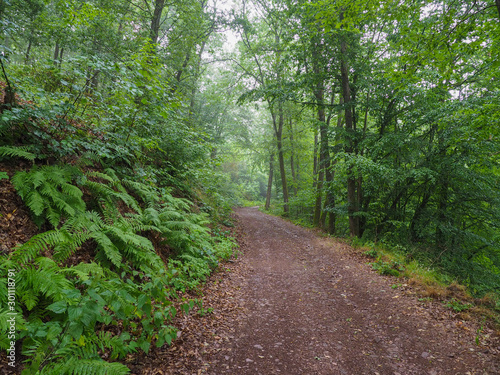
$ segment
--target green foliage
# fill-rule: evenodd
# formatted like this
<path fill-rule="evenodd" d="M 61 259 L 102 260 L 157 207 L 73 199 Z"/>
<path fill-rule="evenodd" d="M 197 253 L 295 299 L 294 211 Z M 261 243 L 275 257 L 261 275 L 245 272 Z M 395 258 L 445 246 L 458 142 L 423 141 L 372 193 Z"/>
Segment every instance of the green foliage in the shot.
<path fill-rule="evenodd" d="M 456 312 L 460 312 L 465 311 L 470 309 L 473 305 L 469 303 L 464 303 L 460 301 L 454 300 L 456 299 L 451 299 L 450 301 L 444 302 L 445 306 L 451 309 Z"/>
<path fill-rule="evenodd" d="M 0 146 L 0 160 L 7 157 L 8 158 L 23 158 L 28 160 L 31 161 L 35 160 L 36 156 L 36 155 L 28 151 L 29 147 L 18 147 L 4 146 Z"/>
<path fill-rule="evenodd" d="M 376 258 L 378 257 L 378 253 L 377 250 L 373 249 L 372 249 L 365 251 L 364 254 L 365 255 L 371 258 Z"/>
<path fill-rule="evenodd" d="M 82 198 L 83 194 L 82 191 L 71 183 L 71 182 L 82 174 L 77 169 L 69 167 L 45 166 L 40 168 L 35 166 L 30 172 L 17 172 L 11 179 L 12 183 L 25 203 L 33 213 L 35 223 L 40 227 L 46 220 L 55 228 L 59 226 L 61 220 L 73 217 L 85 210 L 85 203 Z"/>
<path fill-rule="evenodd" d="M 16 308 L 22 318 L 17 325 L 23 344 L 23 353 L 30 358 L 28 373 L 108 373 L 126 374 L 129 370 L 121 364 L 104 362 L 99 355 L 100 351 L 108 352 L 111 360 L 122 359 L 128 354 L 141 350 L 147 353 L 153 345 L 160 347 L 171 342 L 176 336 L 176 329 L 167 323 L 177 314 L 171 303 L 171 287 L 184 290 L 198 286 L 218 264 L 219 259 L 228 259 L 233 253 L 235 242 L 224 232 L 217 231 L 213 238 L 207 227 L 206 214 L 190 213 L 191 204 L 188 200 L 174 197 L 165 190 L 152 185 L 121 178 L 114 169 L 83 173 L 75 167 L 46 166 L 42 167 L 34 166 L 29 172 L 17 172 L 11 181 L 40 224 L 47 220 L 55 228 L 34 236 L 18 247 L 3 261 L 0 268 L 1 280 L 6 280 L 7 269 L 16 269 Z M 162 243 L 175 251 L 177 258 L 170 261 L 167 269 L 147 235 L 158 235 Z M 0 345 L 6 349 L 7 317 L 4 310 L 0 315 Z M 92 262 L 75 262 L 82 248 L 92 248 Z M 2 282 L 1 304 L 7 303 L 6 284 Z M 74 183 L 78 183 L 86 191 L 85 204 L 83 193 Z M 119 324 L 121 328 L 119 336 L 112 328 Z M 186 304 L 186 311 L 194 307 L 190 304 Z M 210 311 L 201 309 L 201 315 Z"/>
<path fill-rule="evenodd" d="M 162 30 L 157 30 L 159 40 L 152 40 L 151 14 L 120 0 L 97 3 L 85 3 L 32 1 L 25 3 L 15 0 L 0 5 L 0 41 L 7 78 L 16 90 L 15 105 L 0 108 L 0 160 L 25 159 L 34 163 L 43 159 L 47 165 L 16 172 L 11 181 L 41 230 L 0 261 L 0 304 L 4 306 L 6 291 L 5 277 L 9 269 L 16 269 L 17 326 L 26 363 L 26 374 L 126 374 L 130 370 L 115 361 L 137 352 L 147 353 L 173 341 L 177 331 L 170 323 L 176 312 L 172 305 L 176 287 L 184 290 L 200 284 L 219 263 L 233 254 L 234 241 L 226 236 L 212 236 L 207 226 L 210 222 L 208 213 L 198 213 L 196 206 L 205 189 L 213 199 L 206 203 L 212 216 L 225 220 L 231 204 L 204 175 L 213 169 L 205 166 L 210 146 L 202 125 L 193 120 L 190 107 L 194 107 L 203 49 L 218 22 L 210 9 L 177 2 L 168 5 L 168 11 L 159 8 L 159 15 L 174 14 L 176 20 L 169 25 L 169 44 L 161 40 Z M 0 347 L 7 347 L 6 310 L 0 311 Z M 195 304 L 188 301 L 182 309 L 191 310 Z M 200 306 L 200 315 L 211 311 Z M 8 174 L 0 171 L 0 179 L 7 178 Z"/>
<path fill-rule="evenodd" d="M 404 271 L 404 266 L 398 262 L 397 261 L 387 262 L 380 259 L 379 258 L 376 262 L 372 263 L 372 268 L 382 275 L 399 277 L 401 272 Z"/>

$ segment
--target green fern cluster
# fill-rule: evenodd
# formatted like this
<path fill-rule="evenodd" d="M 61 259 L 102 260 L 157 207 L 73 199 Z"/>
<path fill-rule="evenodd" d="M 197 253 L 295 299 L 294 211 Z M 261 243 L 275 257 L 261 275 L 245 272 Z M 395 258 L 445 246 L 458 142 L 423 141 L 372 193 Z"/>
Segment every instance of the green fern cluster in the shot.
<path fill-rule="evenodd" d="M 29 172 L 24 171 L 18 172 L 12 177 L 11 181 L 18 193 L 32 212 L 34 216 L 34 221 L 39 227 L 47 221 L 54 227 L 57 227 L 63 219 L 71 217 L 85 211 L 86 205 L 82 198 L 83 194 L 81 190 L 71 182 L 82 174 L 78 169 L 69 167 L 51 166 L 38 167 L 34 166 Z"/>
<path fill-rule="evenodd" d="M 122 178 L 112 169 L 84 173 L 75 167 L 65 166 L 33 167 L 29 172 L 18 172 L 11 180 L 39 225 L 49 221 L 53 229 L 34 236 L 0 261 L 0 306 L 6 306 L 6 276 L 9 269 L 16 269 L 17 327 L 23 341 L 23 353 L 28 357 L 27 374 L 127 374 L 129 369 L 118 363 L 109 363 L 102 360 L 101 354 L 105 352 L 110 360 L 120 359 L 137 350 L 148 352 L 153 344 L 159 347 L 172 341 L 176 334 L 175 328 L 168 324 L 176 313 L 170 300 L 173 293 L 170 288 L 184 289 L 194 287 L 208 275 L 219 259 L 229 257 L 234 247 L 231 242 L 218 236 L 212 237 L 208 228 L 206 214 L 191 213 L 191 205 L 188 200 L 174 197 L 167 191 L 150 184 Z M 148 238 L 151 233 L 160 237 L 164 244 L 175 251 L 176 257 L 166 267 Z M 7 348 L 7 310 L 0 310 L 0 348 Z M 94 257 L 90 263 L 75 263 L 77 253 L 83 246 L 94 249 Z M 118 325 L 122 328 L 118 335 L 111 327 Z M 41 255 L 48 252 L 52 254 L 50 258 Z"/>
<path fill-rule="evenodd" d="M 0 274 L 5 281 L 7 269 L 16 269 L 16 291 L 18 319 L 16 327 L 23 342 L 23 353 L 30 358 L 26 372 L 30 374 L 93 373 L 128 373 L 128 369 L 121 364 L 104 362 L 98 352 L 107 352 L 111 360 L 119 359 L 140 349 L 147 353 L 152 343 L 160 346 L 176 337 L 175 329 L 167 324 L 176 313 L 169 299 L 170 294 L 166 286 L 169 276 L 164 269 L 158 273 L 149 273 L 128 269 L 120 275 L 97 263 L 82 263 L 69 267 L 60 266 L 53 260 L 46 257 L 38 257 L 22 267 L 13 259 L 3 259 Z M 0 312 L 0 345 L 3 349 L 9 346 L 6 339 L 8 311 L 4 310 Z M 2 282 L 0 304 L 6 305 L 6 285 Z M 121 335 L 114 335 L 109 328 L 117 324 L 121 325 Z"/>

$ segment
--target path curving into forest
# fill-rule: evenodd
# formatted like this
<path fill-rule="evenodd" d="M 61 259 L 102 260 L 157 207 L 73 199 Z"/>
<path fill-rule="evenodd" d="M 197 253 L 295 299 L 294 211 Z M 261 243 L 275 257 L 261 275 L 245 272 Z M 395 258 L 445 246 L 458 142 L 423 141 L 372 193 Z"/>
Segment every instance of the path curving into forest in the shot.
<path fill-rule="evenodd" d="M 348 246 L 330 239 L 320 237 L 313 231 L 299 227 L 279 218 L 263 214 L 256 208 L 241 208 L 236 211 L 243 234 L 242 277 L 234 278 L 235 298 L 242 307 L 235 318 L 236 326 L 217 334 L 226 339 L 210 358 L 202 373 L 243 375 L 300 374 L 356 375 L 371 374 L 387 375 L 498 374 L 498 354 L 474 345 L 475 328 L 472 322 L 462 322 L 451 317 L 449 312 L 437 304 L 419 302 L 411 288 L 406 286 L 391 288 L 396 280 L 375 274 L 365 262 L 354 256 Z"/>

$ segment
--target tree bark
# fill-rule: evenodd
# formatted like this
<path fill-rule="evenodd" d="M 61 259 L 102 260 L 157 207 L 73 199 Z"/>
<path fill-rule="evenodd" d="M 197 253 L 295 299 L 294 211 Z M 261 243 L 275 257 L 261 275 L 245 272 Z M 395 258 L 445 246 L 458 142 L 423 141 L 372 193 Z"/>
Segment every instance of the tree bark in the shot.
<path fill-rule="evenodd" d="M 283 209 L 285 215 L 288 215 L 289 211 L 289 201 L 287 185 L 285 165 L 284 158 L 284 154 L 282 140 L 282 134 L 284 122 L 284 114 L 282 104 L 280 101 L 278 104 L 278 120 L 276 120 L 276 114 L 273 112 L 272 116 L 273 120 L 273 124 L 275 131 L 277 145 L 279 165 L 282 185 L 283 203 L 284 204 Z"/>
<path fill-rule="evenodd" d="M 324 176 L 323 175 L 323 170 L 319 168 L 318 157 L 318 147 L 319 143 L 318 132 L 316 128 L 314 138 L 314 155 L 313 174 L 314 178 L 313 183 L 313 188 L 316 192 L 316 200 L 314 209 L 313 222 L 313 226 L 319 226 L 320 220 L 321 211 L 322 193 L 323 180 Z"/>
<path fill-rule="evenodd" d="M 161 21 L 161 16 L 164 8 L 165 2 L 165 0 L 155 0 L 155 5 L 153 15 L 151 22 L 150 31 L 150 37 L 152 41 L 153 45 L 158 43 L 159 34 L 159 30 Z"/>
<path fill-rule="evenodd" d="M 267 188 L 266 199 L 265 209 L 269 211 L 270 206 L 272 187 L 273 178 L 274 162 L 274 153 L 271 153 L 270 157 L 269 166 L 269 175 Z"/>
<path fill-rule="evenodd" d="M 56 44 L 55 46 L 53 59 L 54 61 L 58 60 L 59 56 L 59 44 L 56 40 Z"/>
<path fill-rule="evenodd" d="M 298 183 L 295 171 L 294 150 L 293 128 L 293 121 L 294 120 L 290 119 L 290 146 L 291 150 L 290 161 L 290 165 L 292 177 L 293 185 L 294 196 L 297 196 L 298 192 Z"/>
<path fill-rule="evenodd" d="M 342 92 L 345 105 L 345 123 L 347 135 L 348 138 L 345 147 L 345 151 L 348 155 L 354 153 L 353 140 L 354 133 L 353 124 L 353 116 L 351 106 L 352 106 L 351 99 L 349 77 L 349 73 L 347 63 L 347 44 L 345 40 L 341 40 L 341 78 Z M 351 236 L 359 236 L 359 219 L 356 215 L 359 210 L 356 191 L 357 183 L 356 175 L 354 177 L 354 169 L 352 165 L 348 167 L 347 188 L 347 198 L 350 233 Z"/>
<path fill-rule="evenodd" d="M 431 189 L 427 188 L 424 193 L 422 199 L 420 203 L 415 210 L 415 211 L 410 224 L 410 235 L 412 241 L 419 241 L 422 237 L 420 232 L 419 234 L 417 226 L 419 221 L 420 221 L 421 217 L 424 212 L 431 197 Z M 428 184 L 428 182 L 425 183 Z"/>
<path fill-rule="evenodd" d="M 63 46 L 60 50 L 60 51 L 58 62 L 59 60 L 58 65 L 60 67 L 61 67 L 63 58 L 64 48 Z"/>
<path fill-rule="evenodd" d="M 25 56 L 25 62 L 28 63 L 29 63 L 30 51 L 32 46 L 32 42 L 31 37 L 28 42 L 28 44 Z"/>

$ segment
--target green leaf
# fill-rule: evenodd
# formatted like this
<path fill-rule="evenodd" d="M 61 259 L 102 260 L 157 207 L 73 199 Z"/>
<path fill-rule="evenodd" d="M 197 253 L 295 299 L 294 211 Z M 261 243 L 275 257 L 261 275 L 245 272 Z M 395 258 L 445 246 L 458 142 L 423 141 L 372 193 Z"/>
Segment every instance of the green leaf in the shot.
<path fill-rule="evenodd" d="M 62 300 L 51 304 L 52 305 L 47 306 L 47 309 L 54 312 L 54 313 L 59 314 L 64 313 L 67 309 L 67 302 L 63 300 Z"/>

